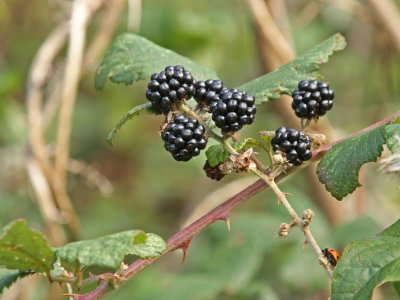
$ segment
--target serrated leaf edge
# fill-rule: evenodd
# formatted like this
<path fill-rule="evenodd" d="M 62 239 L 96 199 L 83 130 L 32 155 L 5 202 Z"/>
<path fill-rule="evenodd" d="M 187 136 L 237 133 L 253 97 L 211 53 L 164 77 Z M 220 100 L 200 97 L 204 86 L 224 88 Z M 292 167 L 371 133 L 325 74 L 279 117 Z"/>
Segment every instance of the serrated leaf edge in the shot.
<path fill-rule="evenodd" d="M 117 134 L 121 128 L 125 125 L 127 121 L 132 119 L 134 117 L 139 115 L 144 111 L 145 111 L 150 114 L 156 114 L 150 109 L 154 109 L 153 108 L 151 103 L 147 103 L 136 106 L 130 110 L 122 117 L 121 118 L 113 129 L 112 129 L 107 138 L 107 142 L 112 146 L 115 145 L 115 139 Z"/>

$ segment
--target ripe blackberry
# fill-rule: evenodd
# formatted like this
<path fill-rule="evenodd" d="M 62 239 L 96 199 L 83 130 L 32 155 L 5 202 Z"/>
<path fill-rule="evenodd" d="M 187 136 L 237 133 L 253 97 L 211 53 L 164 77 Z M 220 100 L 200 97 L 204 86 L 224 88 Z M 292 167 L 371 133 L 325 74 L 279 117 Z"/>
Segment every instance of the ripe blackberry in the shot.
<path fill-rule="evenodd" d="M 209 79 L 205 81 L 197 81 L 194 85 L 195 89 L 194 98 L 201 106 L 208 105 L 212 102 L 214 101 L 218 101 L 219 99 L 218 94 L 225 88 L 222 81 L 218 80 L 215 80 Z"/>
<path fill-rule="evenodd" d="M 231 132 L 235 132 L 241 129 L 245 124 L 252 124 L 255 118 L 256 109 L 255 98 L 251 95 L 237 89 L 231 89 L 223 88 L 219 94 L 218 93 L 219 100 L 214 100 L 210 102 L 209 106 L 212 113 L 212 119 L 215 123 L 217 127 L 221 128 L 223 133 Z"/>
<path fill-rule="evenodd" d="M 155 73 L 151 76 L 151 80 L 148 84 L 148 89 L 146 92 L 146 98 L 151 102 L 154 109 L 161 113 L 168 114 L 173 104 L 191 98 L 195 92 L 194 85 L 195 80 L 190 72 L 185 70 L 183 66 L 178 65 L 176 66 L 167 66 L 163 72 Z"/>
<path fill-rule="evenodd" d="M 297 166 L 301 164 L 302 162 L 310 159 L 312 155 L 311 149 L 311 138 L 307 135 L 300 131 L 293 129 L 288 129 L 282 126 L 278 128 L 275 132 L 275 137 L 272 138 L 271 142 L 273 151 L 275 152 L 279 150 L 284 154 L 290 163 Z"/>
<path fill-rule="evenodd" d="M 308 80 L 303 80 L 298 83 L 298 88 L 292 92 L 292 96 L 293 100 L 292 105 L 296 115 L 301 118 L 310 120 L 313 119 L 318 119 L 318 117 L 323 115 L 332 108 L 333 104 L 334 95 L 334 91 L 330 89 L 328 83 L 324 82 L 320 82 L 316 80 L 306 81 Z"/>
<path fill-rule="evenodd" d="M 165 130 L 164 129 L 161 135 L 164 142 L 165 149 L 171 153 L 175 160 L 180 161 L 188 161 L 193 157 L 199 155 L 200 151 L 206 147 L 207 142 L 207 138 L 205 135 L 205 129 L 195 118 L 187 118 L 179 114 L 174 117 L 173 121 L 168 123 Z"/>

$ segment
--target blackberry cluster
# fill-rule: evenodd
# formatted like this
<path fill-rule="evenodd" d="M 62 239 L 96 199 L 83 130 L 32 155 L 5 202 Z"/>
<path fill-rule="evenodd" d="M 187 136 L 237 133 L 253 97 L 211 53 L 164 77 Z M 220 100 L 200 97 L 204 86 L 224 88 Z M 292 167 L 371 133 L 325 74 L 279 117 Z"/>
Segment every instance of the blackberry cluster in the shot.
<path fill-rule="evenodd" d="M 241 129 L 245 124 L 252 124 L 255 118 L 256 109 L 255 102 L 255 97 L 237 89 L 230 89 L 224 88 L 218 95 L 218 100 L 214 100 L 210 102 L 209 107 L 212 114 L 212 120 L 215 122 L 216 126 L 220 128 L 223 133 L 231 132 L 235 132 Z"/>
<path fill-rule="evenodd" d="M 206 147 L 207 141 L 205 134 L 205 129 L 195 118 L 187 118 L 179 114 L 174 117 L 173 121 L 169 122 L 161 135 L 164 142 L 165 149 L 171 153 L 175 160 L 180 161 L 188 161 L 193 157 L 199 155 L 200 151 Z"/>
<path fill-rule="evenodd" d="M 191 98 L 193 96 L 195 89 L 193 84 L 195 80 L 190 72 L 185 70 L 183 66 L 178 65 L 176 66 L 167 66 L 163 72 L 155 73 L 151 76 L 151 80 L 148 84 L 148 89 L 146 92 L 146 98 L 151 102 L 154 109 L 161 113 L 167 114 L 171 109 L 171 105 L 180 101 Z"/>
<path fill-rule="evenodd" d="M 194 84 L 195 88 L 194 99 L 201 105 L 199 106 L 209 105 L 211 102 L 220 100 L 219 99 L 219 94 L 223 89 L 227 89 L 224 86 L 222 81 L 218 80 L 215 80 L 209 79 L 205 81 L 198 81 Z"/>
<path fill-rule="evenodd" d="M 334 91 L 330 89 L 328 83 L 324 82 L 320 82 L 316 80 L 306 81 L 308 80 L 303 80 L 298 83 L 298 89 L 294 90 L 292 94 L 293 101 L 292 106 L 297 116 L 303 119 L 316 119 L 320 116 L 324 115 L 327 111 L 331 109 L 333 105 Z"/>
<path fill-rule="evenodd" d="M 310 159 L 312 155 L 311 149 L 311 138 L 307 135 L 300 131 L 293 129 L 288 129 L 282 126 L 277 129 L 275 133 L 275 137 L 272 138 L 271 142 L 274 153 L 279 150 L 283 153 L 285 153 L 288 160 L 292 164 L 297 166 L 303 163 L 302 162 Z"/>

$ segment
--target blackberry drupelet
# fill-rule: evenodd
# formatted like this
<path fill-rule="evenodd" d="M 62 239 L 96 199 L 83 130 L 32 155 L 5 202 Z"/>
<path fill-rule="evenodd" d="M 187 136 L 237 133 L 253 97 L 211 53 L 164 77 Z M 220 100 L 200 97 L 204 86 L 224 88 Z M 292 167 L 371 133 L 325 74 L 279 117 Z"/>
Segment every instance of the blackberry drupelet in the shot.
<path fill-rule="evenodd" d="M 311 138 L 307 135 L 300 131 L 293 129 L 287 128 L 282 126 L 278 128 L 275 132 L 275 137 L 272 138 L 271 142 L 274 153 L 279 150 L 284 154 L 289 162 L 290 163 L 297 166 L 301 164 L 302 162 L 310 159 L 312 155 L 311 149 Z"/>
<path fill-rule="evenodd" d="M 328 83 L 324 82 L 320 82 L 316 80 L 306 81 L 308 80 L 303 80 L 298 83 L 298 88 L 292 92 L 292 96 L 293 100 L 292 105 L 296 115 L 301 118 L 310 120 L 313 119 L 317 119 L 331 109 L 333 105 L 334 91 L 330 89 Z"/>
<path fill-rule="evenodd" d="M 218 80 L 215 80 L 209 79 L 205 81 L 197 81 L 194 85 L 195 89 L 194 98 L 199 104 L 200 106 L 209 105 L 211 102 L 220 100 L 219 99 L 218 94 L 225 88 L 222 81 Z"/>
<path fill-rule="evenodd" d="M 161 136 L 164 142 L 165 149 L 171 153 L 175 160 L 180 161 L 188 161 L 193 157 L 199 155 L 200 151 L 206 147 L 207 142 L 207 138 L 205 135 L 205 129 L 195 118 L 187 118 L 179 114 L 174 117 L 173 121 L 169 122 L 161 134 Z"/>
<path fill-rule="evenodd" d="M 148 84 L 148 89 L 146 92 L 146 97 L 152 104 L 153 108 L 157 111 L 166 115 L 172 109 L 172 105 L 190 98 L 193 96 L 195 90 L 194 85 L 195 80 L 189 71 L 185 70 L 183 66 L 178 65 L 176 66 L 167 66 L 163 72 L 155 73 L 151 76 L 151 80 Z"/>
<path fill-rule="evenodd" d="M 235 132 L 241 129 L 245 125 L 252 124 L 255 118 L 256 109 L 255 98 L 251 95 L 237 89 L 229 89 L 225 88 L 218 94 L 219 100 L 211 101 L 209 107 L 212 114 L 212 119 L 215 123 L 217 127 L 221 129 L 223 133 L 231 132 Z"/>

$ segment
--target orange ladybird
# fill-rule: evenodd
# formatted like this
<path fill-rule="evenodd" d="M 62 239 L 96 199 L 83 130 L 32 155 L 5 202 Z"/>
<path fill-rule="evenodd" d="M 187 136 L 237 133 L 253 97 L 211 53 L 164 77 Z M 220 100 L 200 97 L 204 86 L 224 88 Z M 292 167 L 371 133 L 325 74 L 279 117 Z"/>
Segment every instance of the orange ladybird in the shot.
<path fill-rule="evenodd" d="M 336 266 L 337 263 L 341 256 L 338 252 L 332 249 L 326 248 L 322 250 L 322 252 L 332 266 Z"/>

